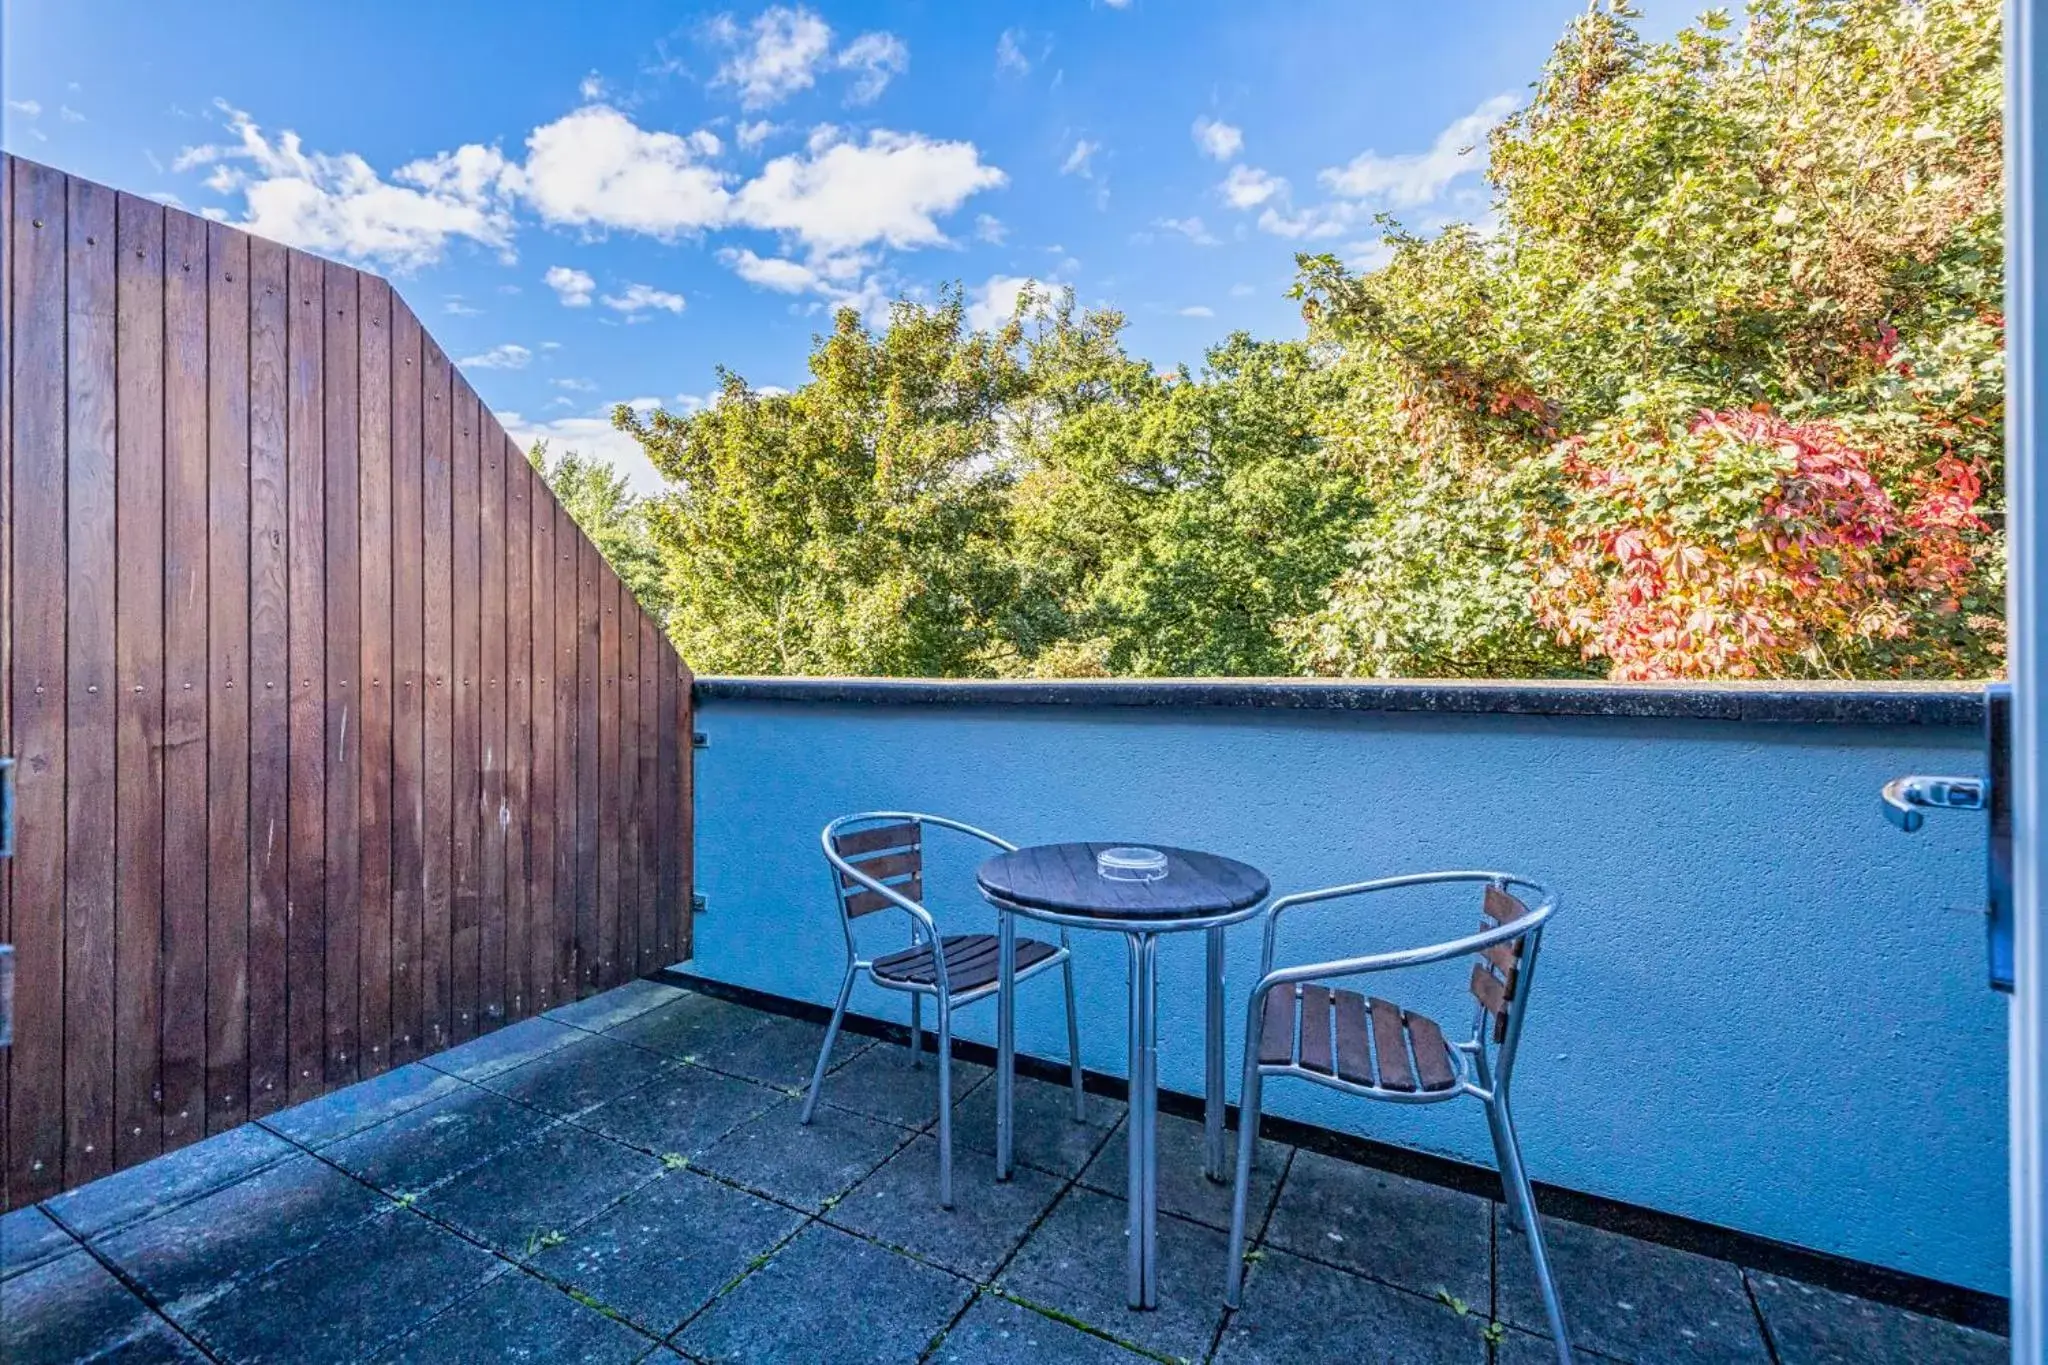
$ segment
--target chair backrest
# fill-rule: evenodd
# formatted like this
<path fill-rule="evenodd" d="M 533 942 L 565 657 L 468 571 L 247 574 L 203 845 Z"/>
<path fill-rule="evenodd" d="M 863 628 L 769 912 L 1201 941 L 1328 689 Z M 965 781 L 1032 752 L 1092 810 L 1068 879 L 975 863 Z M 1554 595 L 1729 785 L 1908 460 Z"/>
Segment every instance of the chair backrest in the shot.
<path fill-rule="evenodd" d="M 913 819 L 832 835 L 833 850 L 850 866 L 912 901 L 923 901 L 922 823 Z M 836 873 L 843 910 L 850 920 L 895 904 L 888 898 L 864 886 L 850 874 L 840 870 Z"/>
<path fill-rule="evenodd" d="M 1539 924 L 1526 933 L 1490 945 L 1479 950 L 1481 960 L 1474 965 L 1470 983 L 1471 992 L 1493 1022 L 1494 1042 L 1501 1043 L 1507 1040 L 1510 1016 L 1522 991 L 1522 965 L 1531 938 L 1541 930 Z M 1510 924 L 1529 916 L 1529 906 L 1500 886 L 1488 884 L 1484 892 L 1481 932 Z"/>

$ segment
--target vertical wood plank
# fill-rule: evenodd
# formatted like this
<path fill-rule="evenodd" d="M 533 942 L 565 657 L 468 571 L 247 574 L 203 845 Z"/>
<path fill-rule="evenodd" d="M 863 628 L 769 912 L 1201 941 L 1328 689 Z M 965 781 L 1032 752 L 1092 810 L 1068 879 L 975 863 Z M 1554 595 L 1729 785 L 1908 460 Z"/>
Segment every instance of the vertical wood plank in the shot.
<path fill-rule="evenodd" d="M 622 946 L 619 897 L 620 839 L 619 773 L 620 769 L 620 584 L 603 559 L 593 550 L 593 573 L 599 595 L 599 694 L 597 799 L 599 831 L 597 878 L 598 885 L 599 985 L 608 985 L 617 979 Z"/>
<path fill-rule="evenodd" d="M 0 151 L 0 750 L 13 751 L 12 702 L 13 617 L 11 509 L 12 505 L 13 433 L 11 374 L 14 343 L 11 264 L 14 250 L 14 158 Z M 0 1056 L 0 1209 L 10 1208 L 8 1183 L 12 1167 L 8 1118 L 11 1082 L 9 1061 Z M 0 941 L 12 942 L 12 871 L 10 863 L 0 860 Z"/>
<path fill-rule="evenodd" d="M 287 721 L 286 922 L 288 1097 L 294 1104 L 322 1092 L 325 1069 L 325 940 L 326 678 L 325 563 L 326 503 L 323 405 L 325 320 L 323 263 L 295 249 L 287 253 L 287 671 Z"/>
<path fill-rule="evenodd" d="M 482 579 L 480 541 L 481 516 L 475 399 L 458 372 L 451 380 L 453 460 L 452 603 L 453 607 L 452 858 L 452 969 L 453 1039 L 459 1042 L 476 1034 L 482 883 L 481 739 L 482 735 L 480 609 Z"/>
<path fill-rule="evenodd" d="M 481 729 L 479 748 L 479 926 L 478 1031 L 497 1027 L 504 1019 L 507 935 L 505 760 L 507 704 L 506 580 L 507 556 L 505 439 L 484 405 L 465 382 L 475 434 L 479 475 L 480 566 L 478 698 Z"/>
<path fill-rule="evenodd" d="M 63 1185 L 63 1024 L 67 982 L 64 946 L 66 757 L 64 716 L 67 691 L 66 609 L 63 594 L 51 588 L 65 581 L 65 416 L 66 398 L 65 263 L 68 208 L 64 176 L 43 166 L 14 161 L 14 213 L 9 251 L 14 337 L 8 359 L 14 461 L 10 513 L 13 583 L 37 586 L 18 589 L 11 605 L 13 643 L 10 714 L 16 756 L 18 844 L 12 867 L 12 931 L 16 951 L 14 1040 L 9 1053 L 9 1198 L 18 1203 L 45 1197 Z"/>
<path fill-rule="evenodd" d="M 601 623 L 604 613 L 601 591 L 603 568 L 597 549 L 579 532 L 575 545 L 578 562 L 578 626 L 577 771 L 576 802 L 578 814 L 576 879 L 579 994 L 584 993 L 600 979 L 609 950 L 602 937 L 600 908 L 600 785 Z"/>
<path fill-rule="evenodd" d="M 643 974 L 671 964 L 662 956 L 658 910 L 659 882 L 657 819 L 658 797 L 658 734 L 663 725 L 659 704 L 659 676 L 664 646 L 660 631 L 652 616 L 639 612 L 640 651 L 638 668 L 639 706 L 634 752 L 638 767 L 635 801 L 635 824 L 638 861 L 637 901 L 641 920 L 641 959 L 637 970 Z"/>
<path fill-rule="evenodd" d="M 534 1011 L 536 1003 L 531 976 L 530 764 L 531 760 L 532 672 L 531 516 L 532 470 L 514 443 L 492 423 L 486 436 L 500 447 L 506 488 L 504 603 L 499 617 L 506 656 L 503 818 L 503 881 L 505 889 L 504 988 L 507 1017 L 516 1020 Z"/>
<path fill-rule="evenodd" d="M 162 1143 L 160 1111 L 164 860 L 163 718 L 165 522 L 164 479 L 165 361 L 164 208 L 153 201 L 122 193 L 117 200 L 117 353 L 116 604 L 116 766 L 115 1049 L 115 1165 L 128 1165 L 159 1153 Z"/>
<path fill-rule="evenodd" d="M 558 1004 L 557 927 L 555 910 L 556 834 L 556 681 L 558 658 L 555 646 L 555 505 L 541 475 L 528 464 L 532 506 L 530 639 L 533 672 L 529 847 L 532 968 L 530 982 L 541 1010 Z"/>
<path fill-rule="evenodd" d="M 556 639 L 556 759 L 553 779 L 555 796 L 557 979 L 557 1001 L 575 1000 L 586 977 L 581 951 L 583 891 L 579 875 L 582 864 L 582 821 L 577 817 L 581 791 L 577 760 L 581 723 L 582 636 L 580 614 L 581 558 L 577 527 L 565 508 L 557 504 L 553 506 L 556 605 L 552 623 Z"/>
<path fill-rule="evenodd" d="M 619 648 L 617 722 L 619 731 L 617 768 L 613 781 L 617 788 L 619 864 L 617 882 L 620 923 L 620 967 L 618 975 L 621 979 L 639 974 L 642 945 L 639 894 L 639 841 L 637 835 L 637 801 L 639 718 L 638 713 L 639 613 L 633 597 L 620 581 L 617 591 Z"/>
<path fill-rule="evenodd" d="M 165 641 L 163 899 L 162 1142 L 167 1151 L 204 1135 L 206 1114 L 208 735 L 208 560 L 211 531 L 208 503 L 208 224 L 193 214 L 170 213 L 165 216 L 165 520 L 163 628 Z"/>
<path fill-rule="evenodd" d="M 434 680 L 424 658 L 425 575 L 429 552 L 424 534 L 423 415 L 424 364 L 421 327 L 409 308 L 394 294 L 391 299 L 392 355 L 392 653 L 393 705 L 391 789 L 392 992 L 391 1061 L 394 1066 L 420 1055 L 426 1040 L 426 783 L 425 726 Z"/>
<path fill-rule="evenodd" d="M 291 615 L 289 545 L 291 524 L 287 378 L 290 286 L 285 248 L 261 238 L 250 238 L 250 348 L 249 601 L 250 619 L 249 842 L 250 888 L 248 951 L 250 1115 L 256 1118 L 284 1104 L 289 1092 L 287 989 L 290 861 Z"/>
<path fill-rule="evenodd" d="M 115 193 L 107 188 L 71 177 L 66 256 L 67 655 L 65 844 L 65 1182 L 74 1185 L 109 1172 L 113 1165 L 116 771 L 115 726 L 117 402 L 115 360 L 117 298 Z"/>
<path fill-rule="evenodd" d="M 358 869 L 359 927 L 357 1052 L 364 1077 L 387 1070 L 392 1037 L 392 950 L 393 946 L 392 841 L 393 699 L 397 684 L 393 669 L 393 531 L 391 290 L 381 278 L 364 274 L 358 284 L 358 546 L 360 737 L 358 744 Z"/>
<path fill-rule="evenodd" d="M 424 813 L 423 938 L 421 950 L 422 1049 L 434 1052 L 449 1042 L 453 1025 L 451 982 L 454 733 L 455 633 L 452 611 L 454 530 L 451 371 L 446 354 L 422 332 L 422 496 L 423 580 L 424 754 L 422 800 Z"/>
<path fill-rule="evenodd" d="M 249 1072 L 248 1020 L 250 729 L 250 391 L 251 337 L 250 238 L 216 223 L 208 229 L 208 671 L 207 1096 L 206 1130 L 216 1133 L 241 1123 L 248 1114 Z"/>
<path fill-rule="evenodd" d="M 361 629 L 357 549 L 362 520 L 359 492 L 359 365 L 358 272 L 336 264 L 323 262 L 323 402 L 324 536 L 325 789 L 323 881 L 324 977 L 324 1085 L 346 1084 L 359 1074 L 358 1026 L 362 903 L 359 872 L 361 704 L 363 690 L 358 670 Z"/>

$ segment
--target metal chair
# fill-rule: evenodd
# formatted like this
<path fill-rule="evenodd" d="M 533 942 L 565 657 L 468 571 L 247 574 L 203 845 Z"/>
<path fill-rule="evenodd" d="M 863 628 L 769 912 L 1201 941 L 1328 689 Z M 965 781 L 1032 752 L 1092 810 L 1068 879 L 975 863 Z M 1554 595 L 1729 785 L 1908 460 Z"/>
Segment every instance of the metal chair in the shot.
<path fill-rule="evenodd" d="M 910 994 L 912 1066 L 922 1066 L 922 1003 L 927 995 L 936 1001 L 941 1207 L 952 1208 L 952 1135 L 951 1050 L 953 1009 L 998 993 L 999 938 L 990 934 L 941 936 L 923 901 L 924 826 L 937 826 L 976 838 L 1007 852 L 1017 847 L 986 831 L 947 818 L 914 812 L 865 812 L 837 818 L 823 829 L 821 839 L 846 937 L 848 964 L 799 1119 L 806 1125 L 813 1119 L 829 1059 L 856 980 L 863 971 L 876 986 Z M 1074 1116 L 1083 1116 L 1083 1084 L 1068 933 L 1062 927 L 1058 946 L 1027 938 L 1015 939 L 1015 980 L 1021 982 L 1057 965 L 1062 969 Z M 862 956 L 854 921 L 889 907 L 905 912 L 912 919 L 909 947 L 869 959 Z"/>
<path fill-rule="evenodd" d="M 1483 1103 L 1507 1195 L 1510 1225 L 1525 1233 L 1560 1363 L 1573 1362 L 1564 1317 L 1546 1255 L 1533 1197 L 1512 1120 L 1509 1087 L 1543 929 L 1556 909 L 1556 898 L 1536 883 L 1499 872 L 1459 871 L 1402 876 L 1293 894 L 1274 901 L 1266 913 L 1261 975 L 1248 1004 L 1239 1136 L 1225 1302 L 1237 1308 L 1243 1280 L 1246 1209 L 1264 1077 L 1293 1076 L 1361 1097 L 1407 1104 L 1439 1103 L 1470 1095 Z M 1400 888 L 1459 882 L 1485 883 L 1480 932 L 1444 944 L 1274 970 L 1273 961 L 1278 918 L 1293 907 Z M 1471 1039 L 1451 1044 L 1435 1021 L 1379 998 L 1330 987 L 1323 982 L 1465 957 L 1477 956 L 1469 985 L 1477 1002 Z M 1518 888 L 1535 900 L 1535 908 L 1509 889 Z"/>

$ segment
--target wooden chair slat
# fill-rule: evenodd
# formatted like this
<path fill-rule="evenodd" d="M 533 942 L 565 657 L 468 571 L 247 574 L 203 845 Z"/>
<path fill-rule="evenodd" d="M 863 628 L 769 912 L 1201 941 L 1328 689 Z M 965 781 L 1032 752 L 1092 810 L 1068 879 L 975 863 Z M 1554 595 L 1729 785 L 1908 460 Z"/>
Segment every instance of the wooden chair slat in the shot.
<path fill-rule="evenodd" d="M 1448 1090 L 1456 1084 L 1456 1075 L 1448 1044 L 1439 1026 L 1429 1017 L 1407 1012 L 1403 1017 L 1411 1038 L 1416 1066 L 1422 1089 L 1426 1092 Z"/>
<path fill-rule="evenodd" d="M 1334 1060 L 1331 1050 L 1331 994 L 1326 987 L 1311 984 L 1303 986 L 1301 1016 L 1301 1041 L 1300 1064 L 1303 1068 L 1327 1074 L 1334 1074 Z"/>
<path fill-rule="evenodd" d="M 1517 939 L 1511 942 L 1497 943 L 1480 950 L 1481 954 L 1504 975 L 1512 973 L 1519 962 L 1522 939 Z"/>
<path fill-rule="evenodd" d="M 917 846 L 921 844 L 921 825 L 913 821 L 859 830 L 834 836 L 834 847 L 841 857 L 851 860 L 862 855 L 883 850 Z"/>
<path fill-rule="evenodd" d="M 1369 1026 L 1364 998 L 1355 992 L 1337 991 L 1332 994 L 1336 1023 L 1337 1051 L 1337 1076 L 1354 1084 L 1371 1086 L 1378 1083 L 1368 1040 Z"/>
<path fill-rule="evenodd" d="M 1470 984 L 1472 994 L 1488 1011 L 1498 1016 L 1506 1009 L 1507 997 L 1503 982 L 1482 965 L 1474 964 Z"/>
<path fill-rule="evenodd" d="M 1370 1003 L 1370 1014 L 1374 1040 L 1378 1048 L 1379 1087 L 1402 1092 L 1414 1092 L 1418 1086 L 1408 1053 L 1407 1035 L 1400 1008 L 1384 1000 L 1375 997 Z"/>
<path fill-rule="evenodd" d="M 1515 896 L 1496 886 L 1488 885 L 1484 890 L 1483 911 L 1495 924 L 1505 924 L 1518 920 L 1529 913 L 1527 905 Z"/>
<path fill-rule="evenodd" d="M 922 868 L 921 850 L 913 850 L 868 858 L 851 864 L 862 874 L 873 880 L 885 882 L 904 875 L 920 873 Z M 850 887 L 860 884 L 852 873 L 841 872 L 842 885 Z"/>
<path fill-rule="evenodd" d="M 999 942 L 994 935 L 957 935 L 944 938 L 950 987 L 955 994 L 981 989 L 999 980 Z M 930 985 L 938 981 L 934 958 L 929 945 L 921 945 L 877 958 L 872 965 L 875 975 L 893 980 Z M 1019 973 L 1053 956 L 1057 950 L 1052 944 L 1022 937 L 1016 941 L 1016 963 Z"/>
<path fill-rule="evenodd" d="M 1296 1010 L 1296 991 L 1291 985 L 1269 991 L 1265 1001 L 1259 1045 L 1259 1062 L 1263 1065 L 1290 1065 L 1294 1062 L 1293 1045 Z"/>
<path fill-rule="evenodd" d="M 845 899 L 846 912 L 849 917 L 856 918 L 881 909 L 895 907 L 895 902 L 875 891 L 863 889 L 847 895 Z M 894 885 L 890 888 L 911 901 L 921 902 L 923 895 L 922 876 L 913 876 L 908 880 Z"/>

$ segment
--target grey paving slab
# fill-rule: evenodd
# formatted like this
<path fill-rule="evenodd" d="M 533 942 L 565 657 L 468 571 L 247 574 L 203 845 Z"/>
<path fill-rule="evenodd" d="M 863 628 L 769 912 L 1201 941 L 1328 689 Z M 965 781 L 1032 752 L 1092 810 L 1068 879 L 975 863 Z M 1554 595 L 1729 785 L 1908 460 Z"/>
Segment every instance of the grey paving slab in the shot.
<path fill-rule="evenodd" d="M 297 1148 L 255 1123 L 248 1123 L 45 1201 L 44 1208 L 49 1214 L 82 1236 L 92 1237 L 165 1210 L 233 1182 L 257 1170 L 297 1154 Z"/>
<path fill-rule="evenodd" d="M 1666 1362 L 1764 1362 L 1770 1359 L 1739 1270 L 1728 1263 L 1564 1220 L 1545 1217 L 1541 1225 L 1572 1341 L 1590 1350 L 1628 1360 Z M 1548 1331 L 1524 1237 L 1510 1231 L 1502 1217 L 1497 1240 L 1497 1314 L 1513 1325 L 1540 1334 Z"/>
<path fill-rule="evenodd" d="M 1058 1178 L 1020 1165 L 1009 1181 L 995 1181 L 992 1159 L 981 1154 L 955 1151 L 954 1207 L 949 1210 L 938 1206 L 938 1144 L 934 1137 L 920 1136 L 871 1174 L 826 1213 L 827 1220 L 976 1279 L 985 1281 L 1015 1250 L 1064 1187 Z"/>
<path fill-rule="evenodd" d="M 5 1312 L 0 1312 L 0 1359 L 11 1365 L 67 1365 L 71 1362 L 114 1357 L 135 1360 L 191 1358 L 176 1353 L 184 1346 L 153 1311 L 115 1278 L 98 1260 L 82 1252 L 48 1261 L 9 1280 L 4 1289 Z"/>
<path fill-rule="evenodd" d="M 32 1204 L 0 1216 L 0 1280 L 7 1279 L 65 1253 L 79 1249 L 80 1244 L 65 1230 Z"/>
<path fill-rule="evenodd" d="M 825 1026 L 787 1017 L 773 1016 L 746 1033 L 710 1040 L 691 1054 L 695 1062 L 713 1069 L 785 1088 L 808 1085 L 825 1035 Z M 834 1062 L 842 1067 L 875 1045 L 872 1039 L 842 1034 L 835 1044 Z"/>
<path fill-rule="evenodd" d="M 658 1079 L 665 1072 L 682 1064 L 655 1053 L 595 1036 L 576 1045 L 557 1049 L 532 1061 L 481 1080 L 479 1085 L 558 1117 L 574 1117 Z"/>
<path fill-rule="evenodd" d="M 554 1120 L 530 1108 L 481 1089 L 467 1086 L 324 1149 L 322 1155 L 368 1182 L 394 1194 L 418 1193 L 537 1133 Z"/>
<path fill-rule="evenodd" d="M 1495 1349 L 1494 1365 L 1560 1365 L 1555 1341 L 1547 1335 L 1540 1335 L 1510 1328 Z M 1591 1351 L 1578 1342 L 1572 1342 L 1572 1360 L 1590 1365 L 1614 1365 L 1616 1358 Z"/>
<path fill-rule="evenodd" d="M 1093 1095 L 1086 1096 L 1083 1121 L 1077 1123 L 1072 1116 L 1070 1090 L 1065 1086 L 1020 1076 L 1015 1082 L 1014 1153 L 1016 1160 L 1065 1178 L 1075 1175 L 1087 1165 L 1125 1113 L 1124 1102 Z M 992 1154 L 995 1149 L 996 1087 L 993 1082 L 976 1088 L 955 1111 L 955 1132 L 964 1144 Z"/>
<path fill-rule="evenodd" d="M 557 1048 L 588 1040 L 588 1033 L 542 1016 L 534 1016 L 423 1059 L 422 1064 L 473 1082 L 522 1064 Z"/>
<path fill-rule="evenodd" d="M 1800 1282 L 1751 1271 L 1746 1273 L 1782 1365 L 1913 1365 L 1934 1360 L 1962 1365 L 2001 1365 L 2010 1359 L 2010 1343 L 2003 1337 Z"/>
<path fill-rule="evenodd" d="M 782 1091 L 681 1063 L 666 1070 L 651 1083 L 580 1115 L 576 1122 L 622 1142 L 658 1154 L 697 1156 L 742 1124 L 787 1100 Z"/>
<path fill-rule="evenodd" d="M 618 1023 L 607 1031 L 607 1036 L 685 1060 L 711 1047 L 730 1045 L 766 1025 L 774 1016 L 714 997 L 687 991 L 678 998 Z"/>
<path fill-rule="evenodd" d="M 532 1261 L 533 1268 L 586 1294 L 605 1307 L 664 1337 L 805 1222 L 806 1216 L 690 1171 L 675 1171 L 644 1186 L 558 1245 L 541 1251 Z"/>
<path fill-rule="evenodd" d="M 908 1127 L 925 1128 L 937 1122 L 937 1064 L 928 1046 L 921 1067 L 912 1067 L 909 1048 L 879 1043 L 848 1058 L 844 1048 L 835 1048 L 835 1061 L 842 1063 L 828 1075 L 821 1096 L 822 1101 L 871 1117 Z M 954 1059 L 952 1066 L 952 1090 L 956 1107 L 965 1096 L 993 1074 L 990 1068 Z"/>
<path fill-rule="evenodd" d="M 1158 1308 L 1136 1312 L 1127 1306 L 1125 1202 L 1076 1186 L 1028 1238 L 997 1284 L 1010 1295 L 1070 1316 L 1107 1335 L 1174 1358 L 1200 1361 L 1206 1354 L 1223 1312 L 1221 1293 L 1227 1238 L 1215 1229 L 1167 1215 L 1158 1217 Z"/>
<path fill-rule="evenodd" d="M 1369 1362 L 1373 1365 L 1487 1365 L 1484 1312 L 1460 1315 L 1447 1305 L 1269 1248 L 1249 1269 L 1241 1306 L 1224 1331 L 1215 1359 L 1217 1365 L 1295 1365 L 1307 1361 Z"/>
<path fill-rule="evenodd" d="M 235 1283 L 256 1276 L 391 1207 L 391 1200 L 313 1156 L 302 1155 L 100 1241 L 100 1250 L 175 1316 L 230 1291 Z"/>
<path fill-rule="evenodd" d="M 373 1126 L 463 1087 L 464 1081 L 423 1063 L 413 1063 L 390 1070 L 376 1077 L 260 1119 L 263 1126 L 295 1142 L 317 1148 Z"/>
<path fill-rule="evenodd" d="M 1133 1365 L 1153 1359 L 989 1292 L 984 1292 L 946 1337 L 939 1351 L 930 1359 L 941 1365 L 1050 1365 Z"/>
<path fill-rule="evenodd" d="M 393 1210 L 359 1227 L 352 1236 L 333 1239 L 177 1320 L 211 1349 L 239 1365 L 285 1362 L 302 1365 L 358 1360 L 400 1337 L 509 1268 L 506 1263 L 407 1210 Z"/>
<path fill-rule="evenodd" d="M 604 1031 L 649 1010 L 671 1002 L 685 994 L 682 988 L 644 979 L 632 981 L 608 991 L 546 1011 L 542 1017 L 590 1031 Z"/>
<path fill-rule="evenodd" d="M 379 1362 L 406 1362 L 410 1365 L 467 1365 L 485 1359 L 505 1365 L 626 1365 L 643 1357 L 656 1343 L 630 1327 L 582 1303 L 565 1292 L 529 1275 L 514 1272 L 500 1275 L 376 1357 Z"/>
<path fill-rule="evenodd" d="M 1486 1199 L 1299 1149 L 1293 1159 L 1266 1228 L 1265 1241 L 1284 1250 L 1349 1269 L 1394 1286 L 1430 1297 L 1443 1288 L 1468 1304 L 1484 1306 L 1490 1302 L 1491 1206 Z"/>
<path fill-rule="evenodd" d="M 692 1322 L 674 1340 L 691 1357 L 740 1365 L 907 1365 L 917 1360 L 975 1292 L 969 1282 L 844 1232 L 814 1223 Z"/>
<path fill-rule="evenodd" d="M 1157 1197 L 1160 1210 L 1228 1231 L 1234 1190 L 1231 1181 L 1211 1181 L 1204 1171 L 1205 1136 L 1202 1122 L 1163 1114 L 1159 1117 Z M 1256 1146 L 1248 1207 L 1248 1239 L 1255 1239 L 1261 1231 L 1291 1148 L 1262 1138 Z M 1081 1175 L 1081 1183 L 1123 1199 L 1128 1186 L 1128 1129 L 1121 1123 Z M 1226 1173 L 1235 1172 L 1238 1134 L 1234 1128 L 1226 1131 Z"/>
<path fill-rule="evenodd" d="M 695 1160 L 699 1166 L 783 1202 L 815 1212 L 841 1196 L 878 1167 L 913 1136 L 902 1128 L 822 1105 L 809 1126 L 798 1123 L 800 1102 L 789 1099 L 737 1128 Z"/>
<path fill-rule="evenodd" d="M 507 1148 L 421 1196 L 418 1207 L 515 1258 L 533 1254 L 542 1239 L 572 1230 L 663 1170 L 660 1160 L 572 1125 L 558 1125 L 519 1145 Z"/>

